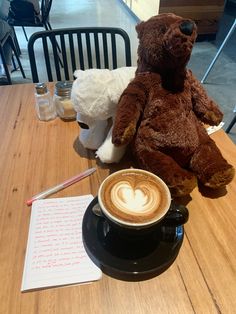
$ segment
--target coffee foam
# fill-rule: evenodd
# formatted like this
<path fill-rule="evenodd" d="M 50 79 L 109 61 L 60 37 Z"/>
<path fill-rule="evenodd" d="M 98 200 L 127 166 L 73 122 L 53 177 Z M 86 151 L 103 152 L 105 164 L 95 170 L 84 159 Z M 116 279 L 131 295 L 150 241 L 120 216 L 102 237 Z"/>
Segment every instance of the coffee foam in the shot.
<path fill-rule="evenodd" d="M 137 182 L 135 185 L 130 178 L 121 182 L 117 182 L 111 189 L 111 200 L 115 207 L 119 210 L 127 213 L 131 213 L 135 215 L 144 215 L 155 210 L 155 207 L 159 205 L 160 201 L 160 192 L 154 187 L 149 183 L 147 187 L 146 182 Z"/>
<path fill-rule="evenodd" d="M 158 220 L 166 213 L 169 202 L 169 197 L 168 192 L 162 182 L 157 180 L 156 177 L 148 173 L 134 169 L 126 172 L 118 172 L 114 174 L 105 181 L 102 189 L 101 198 L 106 210 L 117 219 L 130 223 L 147 223 L 153 220 Z"/>

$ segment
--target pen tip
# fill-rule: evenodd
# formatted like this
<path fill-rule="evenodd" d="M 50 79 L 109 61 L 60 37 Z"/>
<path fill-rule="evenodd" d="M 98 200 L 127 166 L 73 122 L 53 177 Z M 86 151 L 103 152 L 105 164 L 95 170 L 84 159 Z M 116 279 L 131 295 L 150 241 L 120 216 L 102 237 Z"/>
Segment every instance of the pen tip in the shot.
<path fill-rule="evenodd" d="M 26 206 L 31 206 L 32 204 L 32 198 L 31 200 L 27 200 L 26 204 L 28 205 Z"/>

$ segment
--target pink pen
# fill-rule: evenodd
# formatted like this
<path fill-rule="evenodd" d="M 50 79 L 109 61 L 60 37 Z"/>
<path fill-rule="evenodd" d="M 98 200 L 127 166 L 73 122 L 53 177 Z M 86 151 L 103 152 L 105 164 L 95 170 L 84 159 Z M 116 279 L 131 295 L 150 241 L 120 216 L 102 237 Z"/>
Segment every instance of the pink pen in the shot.
<path fill-rule="evenodd" d="M 29 206 L 36 200 L 42 199 L 47 197 L 47 196 L 57 192 L 77 182 L 90 175 L 97 170 L 95 169 L 97 168 L 91 168 L 87 170 L 67 180 L 60 184 L 56 185 L 56 186 L 42 192 L 32 197 L 31 199 L 27 200 L 26 204 Z"/>

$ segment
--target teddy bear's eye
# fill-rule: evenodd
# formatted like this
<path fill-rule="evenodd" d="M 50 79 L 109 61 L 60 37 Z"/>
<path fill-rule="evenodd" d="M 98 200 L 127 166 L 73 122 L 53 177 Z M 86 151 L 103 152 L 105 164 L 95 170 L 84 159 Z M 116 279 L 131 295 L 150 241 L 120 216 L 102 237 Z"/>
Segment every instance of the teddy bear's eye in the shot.
<path fill-rule="evenodd" d="M 78 123 L 80 127 L 80 128 L 85 129 L 89 129 L 89 126 L 86 124 L 82 122 L 77 121 L 79 122 Z"/>
<path fill-rule="evenodd" d="M 159 28 L 159 32 L 162 34 L 164 34 L 166 32 L 167 28 L 164 26 L 160 26 Z"/>

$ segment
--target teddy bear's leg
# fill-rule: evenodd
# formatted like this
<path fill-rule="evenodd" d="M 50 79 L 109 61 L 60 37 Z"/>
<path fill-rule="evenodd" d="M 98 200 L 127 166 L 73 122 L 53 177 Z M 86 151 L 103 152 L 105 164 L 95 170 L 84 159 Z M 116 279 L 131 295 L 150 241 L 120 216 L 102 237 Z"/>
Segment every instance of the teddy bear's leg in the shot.
<path fill-rule="evenodd" d="M 205 186 L 216 189 L 226 185 L 233 179 L 235 171 L 233 167 L 229 164 L 227 162 L 223 157 L 220 151 L 213 140 L 209 138 L 209 140 L 198 147 L 191 159 L 190 164 L 190 168 L 197 176 L 200 182 L 202 182 Z"/>
<path fill-rule="evenodd" d="M 147 150 L 139 150 L 136 154 L 140 167 L 149 171 L 155 174 L 161 178 L 168 186 L 170 190 L 172 197 L 178 197 L 182 196 L 187 195 L 194 189 L 197 184 L 197 180 L 194 174 L 182 168 L 169 156 L 159 151 L 152 152 Z"/>

